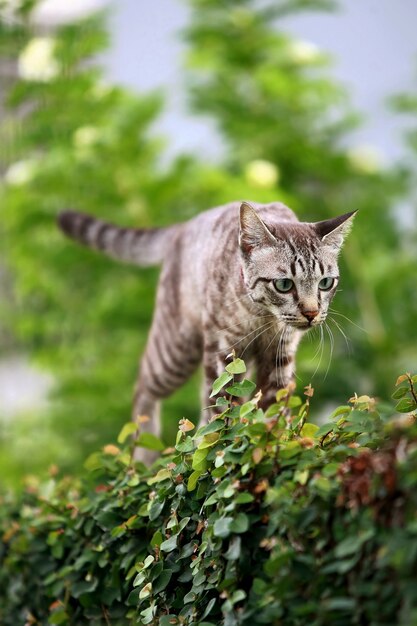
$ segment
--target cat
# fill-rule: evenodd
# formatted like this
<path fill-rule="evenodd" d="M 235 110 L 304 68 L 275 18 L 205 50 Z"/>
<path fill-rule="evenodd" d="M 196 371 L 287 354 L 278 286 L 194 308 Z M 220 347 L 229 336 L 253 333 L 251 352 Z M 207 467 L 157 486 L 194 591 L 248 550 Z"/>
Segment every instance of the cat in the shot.
<path fill-rule="evenodd" d="M 263 205 L 252 202 L 234 202 L 204 212 L 186 222 L 164 228 L 148 229 L 120 228 L 75 211 L 65 211 L 57 218 L 61 229 L 70 237 L 111 257 L 142 266 L 162 264 L 153 319 L 141 365 L 134 398 L 133 417 L 144 415 L 151 419 L 140 427 L 159 435 L 159 401 L 181 387 L 202 361 L 204 372 L 202 407 L 213 404 L 209 398 L 213 382 L 224 370 L 226 357 L 232 352 L 255 366 L 257 387 L 262 391 L 260 406 L 264 408 L 274 401 L 277 390 L 289 384 L 294 375 L 294 359 L 299 342 L 306 331 L 324 322 L 339 281 L 338 257 L 342 244 L 352 225 L 355 211 L 330 219 L 313 223 L 301 223 L 288 207 L 279 202 Z M 207 420 L 210 413 L 204 410 L 203 419 Z"/>

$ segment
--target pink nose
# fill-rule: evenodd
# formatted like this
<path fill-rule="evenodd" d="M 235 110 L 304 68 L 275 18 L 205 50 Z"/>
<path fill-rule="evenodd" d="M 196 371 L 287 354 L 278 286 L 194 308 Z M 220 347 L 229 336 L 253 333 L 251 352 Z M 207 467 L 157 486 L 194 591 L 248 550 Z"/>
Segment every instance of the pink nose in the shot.
<path fill-rule="evenodd" d="M 312 322 L 318 314 L 319 312 L 318 310 L 314 310 L 304 311 L 303 309 L 302 313 L 304 317 L 306 317 L 309 322 Z"/>

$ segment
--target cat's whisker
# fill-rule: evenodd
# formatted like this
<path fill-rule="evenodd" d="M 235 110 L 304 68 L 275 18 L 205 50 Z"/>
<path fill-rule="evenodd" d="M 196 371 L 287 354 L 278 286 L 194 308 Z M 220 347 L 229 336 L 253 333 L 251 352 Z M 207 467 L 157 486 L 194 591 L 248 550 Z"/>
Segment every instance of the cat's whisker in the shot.
<path fill-rule="evenodd" d="M 247 321 L 260 320 L 274 318 L 275 318 L 275 314 L 269 314 L 267 315 L 257 316 L 257 315 L 246 318 L 240 322 L 235 322 L 235 323 L 223 328 L 216 330 L 215 333 L 217 334 L 225 331 L 240 325 L 249 323 Z"/>
<path fill-rule="evenodd" d="M 276 333 L 275 333 L 270 341 L 266 347 L 265 346 L 264 352 L 265 354 L 269 347 L 273 342 L 279 333 L 280 331 L 280 329 L 278 329 Z"/>
<path fill-rule="evenodd" d="M 322 346 L 321 335 L 322 331 L 322 327 L 320 326 L 319 328 L 315 328 L 313 329 L 318 331 L 320 328 L 319 338 L 318 336 L 319 341 L 318 345 L 314 354 L 311 360 L 313 362 L 318 356 L 320 350 Z"/>
<path fill-rule="evenodd" d="M 250 297 L 249 294 L 244 294 L 244 295 L 232 301 L 226 301 L 223 303 L 227 306 L 230 306 L 239 302 L 240 302 L 246 298 L 248 298 L 250 301 Z"/>
<path fill-rule="evenodd" d="M 312 377 L 313 380 L 320 368 L 323 355 L 324 347 L 324 339 L 323 326 L 319 326 L 320 332 L 320 339 L 318 348 L 313 358 L 317 358 L 319 355 L 319 360 L 315 370 Z M 320 357 L 319 354 L 319 350 L 320 352 Z"/>
<path fill-rule="evenodd" d="M 328 317 L 329 321 L 333 322 L 343 337 L 345 341 L 348 353 L 349 355 L 351 352 L 351 348 L 350 341 L 340 324 L 337 321 L 337 320 L 330 316 Z"/>
<path fill-rule="evenodd" d="M 276 379 L 277 387 L 280 388 L 280 383 L 284 383 L 282 376 L 278 377 L 278 360 L 282 363 L 283 347 L 286 341 L 286 337 L 289 327 L 285 326 L 280 336 L 279 340 L 277 344 L 275 364 L 276 374 Z"/>
<path fill-rule="evenodd" d="M 330 342 L 330 354 L 326 371 L 324 378 L 324 380 L 326 380 L 330 367 L 330 365 L 332 360 L 334 348 L 334 337 L 332 331 L 326 322 L 325 321 L 324 325 L 327 332 L 329 336 Z"/>
<path fill-rule="evenodd" d="M 243 356 L 248 347 L 257 339 L 266 332 L 271 329 L 273 325 L 272 323 L 269 327 L 265 328 L 248 343 L 244 349 L 241 355 L 241 358 L 243 358 Z"/>
<path fill-rule="evenodd" d="M 343 318 L 363 332 L 368 333 L 368 331 L 351 320 L 350 318 L 343 314 L 329 307 L 329 312 L 330 310 L 333 315 L 337 315 Z"/>
<path fill-rule="evenodd" d="M 228 351 L 235 346 L 240 343 L 247 338 L 255 333 L 256 333 L 267 326 L 271 326 L 272 328 L 273 322 L 268 322 L 258 327 L 228 346 L 227 346 L 226 350 Z M 216 354 L 223 353 L 225 349 L 220 349 L 220 350 L 216 352 Z"/>

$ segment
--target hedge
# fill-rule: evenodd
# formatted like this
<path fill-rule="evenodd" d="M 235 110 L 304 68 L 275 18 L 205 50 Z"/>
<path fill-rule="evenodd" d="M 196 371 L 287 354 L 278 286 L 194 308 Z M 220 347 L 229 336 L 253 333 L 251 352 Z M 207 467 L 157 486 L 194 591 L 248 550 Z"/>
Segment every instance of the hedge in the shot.
<path fill-rule="evenodd" d="M 166 450 L 151 471 L 132 461 L 131 424 L 122 429 L 117 446 L 112 444 L 88 459 L 86 475 L 81 479 L 51 477 L 42 484 L 31 478 L 20 496 L 3 495 L 0 516 L 0 623 L 5 626 L 44 624 L 102 625 L 135 624 L 205 626 L 222 624 L 226 626 L 245 625 L 320 626 L 417 624 L 417 392 L 417 376 L 400 376 L 394 395 L 401 415 L 366 396 L 354 396 L 320 427 L 307 421 L 313 390 L 308 386 L 302 399 L 292 394 L 292 388 L 279 391 L 276 403 L 265 412 L 257 408 L 259 394 L 242 405 L 238 399 L 254 391 L 253 382 L 236 380 L 246 367 L 236 358 L 215 383 L 219 415 L 193 435 L 194 424 L 181 419 L 175 448 Z M 162 447 L 158 439 L 142 434 L 141 444 L 153 448 Z"/>

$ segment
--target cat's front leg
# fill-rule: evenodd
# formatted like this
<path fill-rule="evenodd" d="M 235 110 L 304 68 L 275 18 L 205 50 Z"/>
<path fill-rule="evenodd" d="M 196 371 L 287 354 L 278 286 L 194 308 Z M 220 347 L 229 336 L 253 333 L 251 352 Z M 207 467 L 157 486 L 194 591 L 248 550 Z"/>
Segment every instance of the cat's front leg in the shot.
<path fill-rule="evenodd" d="M 294 379 L 295 370 L 294 355 L 290 352 L 280 353 L 279 355 L 276 348 L 258 357 L 257 370 L 257 387 L 262 393 L 261 399 L 259 404 L 260 408 L 265 409 L 276 401 L 276 394 L 278 390 L 287 386 Z"/>
<path fill-rule="evenodd" d="M 215 397 L 210 397 L 212 391 L 213 383 L 224 371 L 227 364 L 227 351 L 220 349 L 218 340 L 214 340 L 210 342 L 206 342 L 204 349 L 203 364 L 203 379 L 201 395 L 201 405 L 202 409 L 201 413 L 200 424 L 206 424 L 212 416 L 220 412 L 220 408 L 215 406 L 216 398 L 222 395 L 222 391 Z"/>

